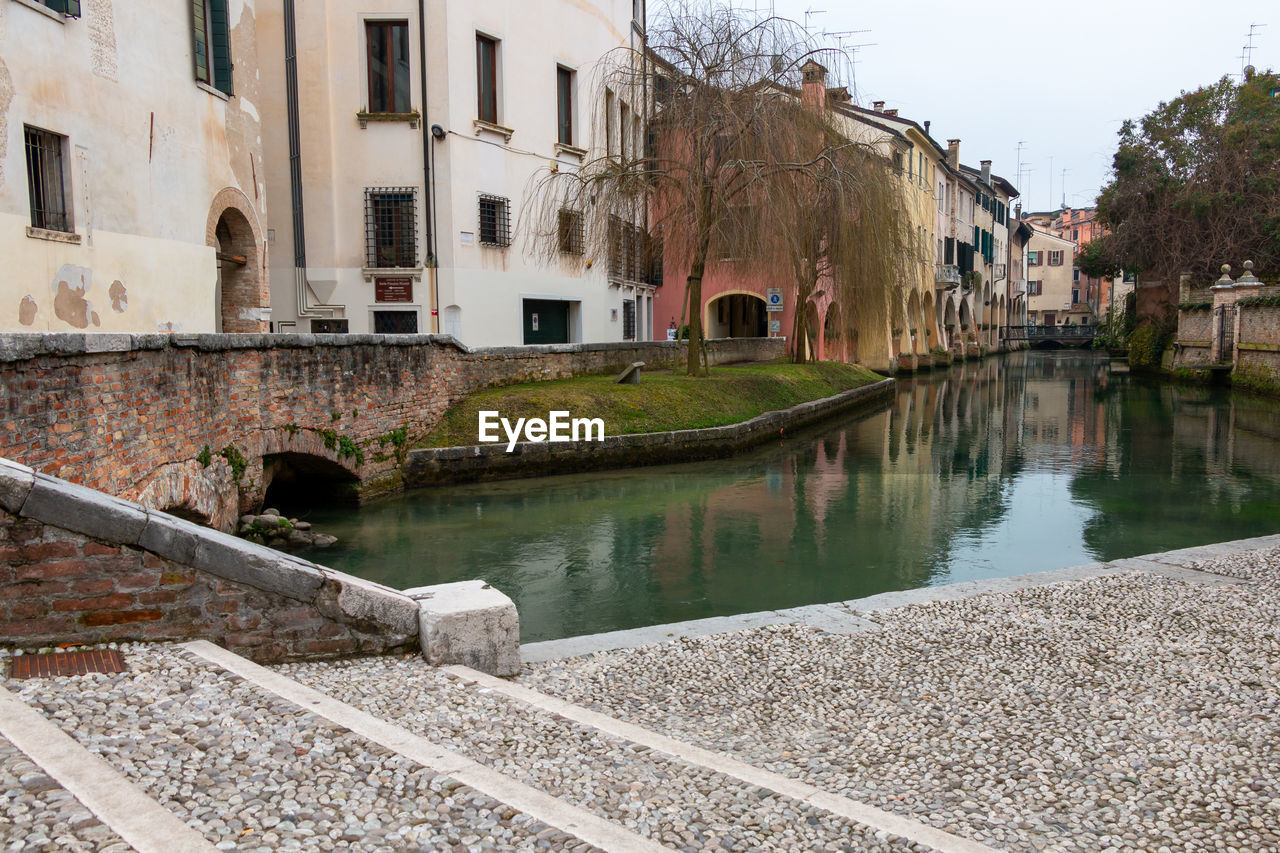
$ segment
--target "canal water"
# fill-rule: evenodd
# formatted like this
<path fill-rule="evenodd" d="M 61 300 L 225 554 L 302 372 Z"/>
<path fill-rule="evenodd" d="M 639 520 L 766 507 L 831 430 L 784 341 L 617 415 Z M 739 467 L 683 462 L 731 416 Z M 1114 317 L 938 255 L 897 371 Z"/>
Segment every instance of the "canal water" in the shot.
<path fill-rule="evenodd" d="M 874 410 L 824 424 L 743 456 L 717 461 L 423 490 L 362 507 L 313 510 L 306 514 L 317 528 L 340 537 L 340 545 L 316 556 L 327 565 L 399 588 L 483 577 L 516 600 L 525 642 L 684 620 L 844 600 L 886 591 L 1019 574 L 1251 536 L 1280 532 L 1280 404 L 1219 389 L 1176 386 L 1113 373 L 1103 355 L 1063 351 L 1012 354 L 901 381 L 893 399 Z"/>

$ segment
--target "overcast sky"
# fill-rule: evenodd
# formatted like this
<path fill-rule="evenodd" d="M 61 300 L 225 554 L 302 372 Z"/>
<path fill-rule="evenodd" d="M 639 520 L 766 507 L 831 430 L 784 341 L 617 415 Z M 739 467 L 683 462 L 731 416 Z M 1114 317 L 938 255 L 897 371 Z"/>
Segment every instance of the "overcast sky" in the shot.
<path fill-rule="evenodd" d="M 1077 207 L 1090 206 L 1108 175 L 1121 120 L 1143 116 L 1161 102 L 1240 70 L 1250 24 L 1267 24 L 1255 30 L 1253 64 L 1260 69 L 1280 67 L 1280 3 L 1275 0 L 1234 0 L 1143 2 L 1124 0 L 1078 0 L 1073 4 L 1013 3 L 984 0 L 921 0 L 858 2 L 843 0 L 775 0 L 776 14 L 804 23 L 806 9 L 827 11 L 809 16 L 810 29 L 832 32 L 870 29 L 848 36 L 848 44 L 875 43 L 857 50 L 856 81 L 858 104 L 869 107 L 877 99 L 917 122 L 932 121 L 931 135 L 944 145 L 947 138 L 961 138 L 961 161 L 976 167 L 981 159 L 993 159 L 993 170 L 1023 190 L 1024 210 L 1042 210 L 1062 204 L 1064 177 L 1067 204 Z M 769 0 L 745 0 L 745 7 L 766 10 Z M 1018 180 L 1018 145 L 1021 139 L 1024 173 Z"/>

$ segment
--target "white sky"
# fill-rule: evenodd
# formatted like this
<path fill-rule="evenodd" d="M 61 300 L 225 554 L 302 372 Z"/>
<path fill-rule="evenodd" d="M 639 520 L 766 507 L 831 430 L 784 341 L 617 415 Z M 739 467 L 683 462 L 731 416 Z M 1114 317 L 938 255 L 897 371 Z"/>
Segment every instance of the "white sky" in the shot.
<path fill-rule="evenodd" d="M 1280 3 L 1275 0 L 1141 1 L 1127 0 L 1078 0 L 1074 3 L 919 0 L 864 2 L 841 0 L 773 0 L 776 14 L 805 23 L 805 10 L 827 10 L 808 18 L 811 31 L 871 30 L 850 35 L 848 44 L 875 43 L 857 50 L 856 83 L 858 104 L 868 107 L 877 99 L 917 122 L 932 121 L 931 135 L 945 146 L 946 138 L 961 138 L 961 161 L 976 167 L 981 159 L 993 159 L 993 170 L 1023 190 L 1024 211 L 1056 208 L 1062 203 L 1064 176 L 1067 204 L 1077 207 L 1090 206 L 1108 176 L 1121 120 L 1143 116 L 1161 102 L 1240 70 L 1250 24 L 1267 24 L 1255 31 L 1253 64 L 1260 69 L 1280 68 Z M 766 10 L 769 0 L 734 0 L 734 6 Z M 1022 149 L 1023 178 L 1018 180 L 1018 140 L 1026 141 Z"/>

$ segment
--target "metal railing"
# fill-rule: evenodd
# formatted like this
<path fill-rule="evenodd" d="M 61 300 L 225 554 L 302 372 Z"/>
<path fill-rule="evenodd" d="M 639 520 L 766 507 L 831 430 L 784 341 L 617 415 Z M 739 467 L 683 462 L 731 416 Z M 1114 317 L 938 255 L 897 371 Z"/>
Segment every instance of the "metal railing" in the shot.
<path fill-rule="evenodd" d="M 960 284 L 960 277 L 959 266 L 952 264 L 937 264 L 935 268 L 935 284 Z"/>
<path fill-rule="evenodd" d="M 1074 341 L 1089 340 L 1095 337 L 1097 327 L 1084 325 L 1031 325 L 1027 326 L 1007 326 L 1007 340 L 1070 340 Z"/>

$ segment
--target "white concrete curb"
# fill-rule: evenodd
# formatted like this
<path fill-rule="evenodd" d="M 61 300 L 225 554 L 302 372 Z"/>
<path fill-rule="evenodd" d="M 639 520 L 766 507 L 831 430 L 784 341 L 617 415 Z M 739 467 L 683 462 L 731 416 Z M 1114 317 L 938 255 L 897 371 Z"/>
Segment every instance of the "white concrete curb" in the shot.
<path fill-rule="evenodd" d="M 0 733 L 11 742 L 139 853 L 213 853 L 218 849 L 101 759 L 91 753 L 38 712 L 0 686 Z"/>

